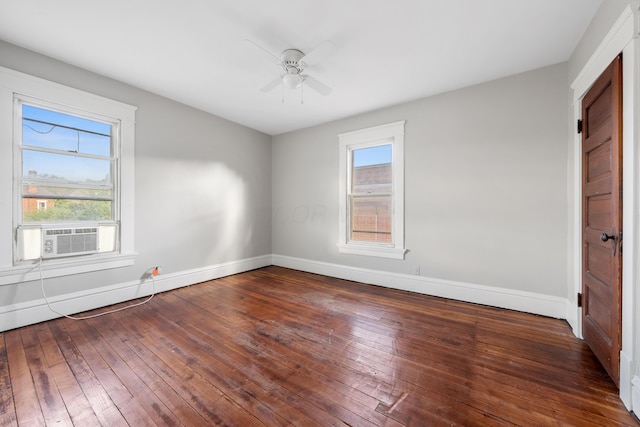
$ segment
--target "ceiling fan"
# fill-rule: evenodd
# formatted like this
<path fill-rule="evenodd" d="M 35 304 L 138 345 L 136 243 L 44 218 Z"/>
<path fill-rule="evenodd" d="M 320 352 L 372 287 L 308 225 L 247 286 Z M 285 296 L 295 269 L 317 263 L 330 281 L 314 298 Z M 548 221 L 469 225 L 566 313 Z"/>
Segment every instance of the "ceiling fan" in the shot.
<path fill-rule="evenodd" d="M 292 48 L 283 50 L 279 57 L 254 42 L 246 40 L 276 59 L 278 65 L 282 70 L 279 76 L 275 78 L 261 89 L 262 92 L 269 92 L 280 85 L 284 88 L 295 89 L 299 88 L 305 85 L 324 96 L 328 95 L 332 90 L 330 87 L 308 74 L 303 73 L 306 68 L 319 63 L 335 50 L 335 45 L 329 41 L 325 41 L 316 48 L 307 54 L 303 53 L 301 50 Z"/>

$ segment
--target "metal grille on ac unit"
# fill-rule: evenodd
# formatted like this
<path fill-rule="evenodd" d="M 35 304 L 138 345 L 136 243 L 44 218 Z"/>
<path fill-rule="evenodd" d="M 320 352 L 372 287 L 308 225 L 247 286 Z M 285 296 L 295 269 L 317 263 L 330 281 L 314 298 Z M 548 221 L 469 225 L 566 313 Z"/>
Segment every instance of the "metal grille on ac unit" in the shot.
<path fill-rule="evenodd" d="M 60 228 L 50 229 L 46 228 L 42 230 L 42 240 L 43 244 L 42 251 L 42 258 L 49 258 L 96 253 L 98 250 L 98 227 L 79 227 L 77 228 Z"/>

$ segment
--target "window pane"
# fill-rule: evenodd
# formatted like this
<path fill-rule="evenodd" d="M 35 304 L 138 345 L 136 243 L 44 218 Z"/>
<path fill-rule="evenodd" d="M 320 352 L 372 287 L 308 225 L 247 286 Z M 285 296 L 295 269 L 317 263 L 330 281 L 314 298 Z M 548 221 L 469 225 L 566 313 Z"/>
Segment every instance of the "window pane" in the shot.
<path fill-rule="evenodd" d="M 352 185 L 351 192 L 365 194 L 390 193 L 392 189 L 392 171 L 391 144 L 354 150 L 353 151 L 353 166 L 351 184 Z"/>
<path fill-rule="evenodd" d="M 392 144 L 383 145 L 365 148 L 353 150 L 353 161 L 354 167 L 368 166 L 387 163 L 391 163 L 392 159 Z"/>
<path fill-rule="evenodd" d="M 111 157 L 111 124 L 99 122 L 70 115 L 39 108 L 24 104 L 22 108 L 23 118 L 23 128 L 22 145 L 27 146 L 104 156 Z"/>
<path fill-rule="evenodd" d="M 23 180 L 28 181 L 34 180 L 39 181 L 45 180 L 53 183 L 57 182 L 64 183 L 72 183 L 92 185 L 104 185 L 111 186 L 111 160 L 104 160 L 85 158 L 72 155 L 64 155 L 28 150 L 23 150 L 22 163 Z"/>
<path fill-rule="evenodd" d="M 23 219 L 23 223 L 42 222 L 75 221 L 91 221 L 108 220 L 112 219 L 112 201 L 52 199 L 23 198 L 22 203 Z"/>
<path fill-rule="evenodd" d="M 392 205 L 392 199 L 390 195 L 381 195 L 377 196 L 351 196 L 350 239 L 354 241 L 361 241 L 387 243 L 391 243 Z"/>
<path fill-rule="evenodd" d="M 109 188 L 78 188 L 52 185 L 42 184 L 24 183 L 22 187 L 23 197 L 28 198 L 35 198 L 42 199 L 51 198 L 55 199 L 59 198 L 70 199 L 74 199 L 113 200 L 113 190 Z"/>

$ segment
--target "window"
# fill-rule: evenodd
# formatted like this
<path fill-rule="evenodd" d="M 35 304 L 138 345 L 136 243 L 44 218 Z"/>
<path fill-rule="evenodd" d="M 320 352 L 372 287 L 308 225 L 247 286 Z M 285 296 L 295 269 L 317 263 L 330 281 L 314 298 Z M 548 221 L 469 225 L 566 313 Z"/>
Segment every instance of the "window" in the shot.
<path fill-rule="evenodd" d="M 349 215 L 348 220 L 349 240 L 355 242 L 369 242 L 392 243 L 392 229 L 391 224 L 392 214 L 392 144 L 385 144 L 350 150 L 351 158 L 351 166 L 349 170 L 347 196 L 349 203 Z"/>
<path fill-rule="evenodd" d="M 404 121 L 342 134 L 339 135 L 340 147 L 340 211 L 338 248 L 339 252 L 399 259 L 404 259 L 404 176 Z"/>
<path fill-rule="evenodd" d="M 19 170 L 17 174 L 20 181 L 22 203 L 18 206 L 22 209 L 19 224 L 57 224 L 69 222 L 117 222 L 116 200 L 117 192 L 114 179 L 117 174 L 117 146 L 112 134 L 117 135 L 117 123 L 86 118 L 36 106 L 27 101 L 17 98 L 18 110 L 22 121 Z"/>
<path fill-rule="evenodd" d="M 133 221 L 134 135 L 135 107 L 8 69 L 0 67 L 0 142 L 0 194 L 8 203 L 0 204 L 0 242 L 5 241 L 0 247 L 0 285 L 36 279 L 38 274 L 31 265 L 37 258 L 48 258 L 42 267 L 48 277 L 58 276 L 132 265 L 135 255 L 133 248 Z M 70 232 L 74 237 L 65 237 Z"/>

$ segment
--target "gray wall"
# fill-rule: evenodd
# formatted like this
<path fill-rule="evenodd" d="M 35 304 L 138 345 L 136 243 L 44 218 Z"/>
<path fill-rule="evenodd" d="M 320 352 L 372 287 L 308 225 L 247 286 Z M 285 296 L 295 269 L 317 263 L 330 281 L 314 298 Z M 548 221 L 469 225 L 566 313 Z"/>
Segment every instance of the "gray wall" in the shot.
<path fill-rule="evenodd" d="M 0 41 L 0 65 L 9 68 L 137 106 L 136 121 L 135 174 L 135 249 L 139 254 L 134 266 L 48 280 L 47 289 L 51 296 L 137 280 L 153 265 L 162 265 L 166 273 L 178 272 L 271 253 L 271 166 L 270 162 L 271 144 L 270 136 L 124 84 L 88 72 Z M 22 283 L 0 287 L 0 302 L 7 305 L 41 298 L 40 283 Z M 3 206 L 10 206 L 11 194 L 2 194 Z M 0 141 L 8 145 L 12 141 Z"/>
<path fill-rule="evenodd" d="M 274 137 L 272 157 L 273 253 L 317 261 L 410 274 L 420 265 L 422 276 L 566 297 L 567 183 L 567 67 L 565 63 L 311 128 Z M 406 119 L 405 153 L 405 233 L 408 252 L 405 260 L 391 260 L 338 253 L 338 133 Z"/>
<path fill-rule="evenodd" d="M 604 0 L 582 37 L 571 56 L 568 62 L 569 76 L 569 84 L 571 84 L 605 36 L 622 13 L 626 6 L 632 3 L 637 3 L 637 0 Z"/>

